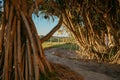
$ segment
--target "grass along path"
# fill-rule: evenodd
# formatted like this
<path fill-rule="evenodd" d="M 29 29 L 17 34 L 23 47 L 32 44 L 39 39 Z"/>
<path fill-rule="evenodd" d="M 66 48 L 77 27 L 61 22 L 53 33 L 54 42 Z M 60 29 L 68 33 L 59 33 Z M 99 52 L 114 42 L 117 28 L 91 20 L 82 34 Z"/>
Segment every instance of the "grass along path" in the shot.
<path fill-rule="evenodd" d="M 75 44 L 62 42 L 45 42 L 41 45 L 43 45 L 43 48 L 60 48 L 70 50 L 78 50 L 80 48 Z"/>

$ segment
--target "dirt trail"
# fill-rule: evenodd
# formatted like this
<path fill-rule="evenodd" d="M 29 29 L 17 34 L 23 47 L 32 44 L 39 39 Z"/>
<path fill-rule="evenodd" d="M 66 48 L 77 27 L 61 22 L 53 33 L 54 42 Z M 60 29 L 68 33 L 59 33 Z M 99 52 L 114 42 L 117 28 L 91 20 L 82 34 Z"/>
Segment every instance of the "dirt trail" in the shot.
<path fill-rule="evenodd" d="M 66 50 L 54 48 L 50 49 L 45 50 L 45 54 L 48 60 L 52 62 L 57 63 L 64 65 L 68 67 L 72 70 L 78 73 L 84 77 L 85 79 L 86 80 L 120 80 L 120 67 L 119 64 L 116 68 L 116 66 L 108 66 L 110 65 L 96 63 L 92 61 L 86 61 L 88 62 L 83 61 L 79 61 L 70 59 L 65 57 L 65 56 L 69 56 L 73 55 L 72 56 L 74 55 L 70 53 L 72 52 Z"/>

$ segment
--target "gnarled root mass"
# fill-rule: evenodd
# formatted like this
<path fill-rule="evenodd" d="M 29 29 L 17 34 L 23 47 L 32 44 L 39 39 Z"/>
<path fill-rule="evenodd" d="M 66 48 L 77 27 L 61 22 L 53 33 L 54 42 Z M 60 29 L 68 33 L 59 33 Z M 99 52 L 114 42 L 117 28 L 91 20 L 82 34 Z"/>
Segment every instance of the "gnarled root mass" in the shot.
<path fill-rule="evenodd" d="M 40 40 L 33 22 L 31 16 L 27 15 L 28 13 L 28 9 L 27 2 L 26 2 L 23 0 L 18 1 L 18 2 L 15 0 L 6 0 L 4 4 L 5 4 L 4 7 L 3 20 L 2 26 L 0 32 L 2 34 L 0 37 L 1 38 L 0 43 L 0 80 L 39 80 L 40 78 L 40 74 L 46 74 L 46 70 L 49 71 L 47 70 L 51 71 L 51 69 L 50 65 L 46 59 L 44 53 L 43 55 L 43 51 Z"/>

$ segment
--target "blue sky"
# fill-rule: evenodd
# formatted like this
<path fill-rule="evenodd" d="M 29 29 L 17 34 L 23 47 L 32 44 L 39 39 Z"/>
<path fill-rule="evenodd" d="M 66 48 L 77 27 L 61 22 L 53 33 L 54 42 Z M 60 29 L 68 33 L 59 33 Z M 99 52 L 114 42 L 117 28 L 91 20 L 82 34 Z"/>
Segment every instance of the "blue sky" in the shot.
<path fill-rule="evenodd" d="M 58 20 L 58 18 L 54 16 L 54 22 L 51 16 L 49 20 L 44 18 L 44 17 L 43 13 L 41 16 L 40 14 L 38 18 L 34 13 L 32 16 L 32 17 L 36 27 L 39 35 L 45 35 L 51 31 L 49 30 L 52 30 L 58 23 L 59 18 Z M 61 37 L 64 36 L 68 36 L 67 33 L 64 33 L 60 35 L 59 33 L 59 36 L 57 32 L 52 36 L 57 36 Z M 62 29 L 62 28 L 61 27 L 61 29 Z"/>
<path fill-rule="evenodd" d="M 41 14 L 38 18 L 37 16 L 33 14 L 32 17 L 38 32 L 38 34 L 42 35 L 46 35 L 54 26 L 55 28 L 55 24 L 56 26 L 58 22 L 58 18 L 56 17 L 54 17 L 54 22 L 51 17 L 48 21 L 48 19 L 44 19 L 44 16 L 42 15 Z"/>

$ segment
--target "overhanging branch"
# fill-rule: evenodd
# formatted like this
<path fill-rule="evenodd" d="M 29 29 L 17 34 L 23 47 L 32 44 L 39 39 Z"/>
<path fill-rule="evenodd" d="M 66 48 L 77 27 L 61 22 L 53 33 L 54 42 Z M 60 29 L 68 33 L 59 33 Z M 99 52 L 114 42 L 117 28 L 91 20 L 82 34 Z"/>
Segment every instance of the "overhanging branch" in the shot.
<path fill-rule="evenodd" d="M 63 19 L 61 15 L 59 22 L 47 35 L 42 38 L 41 39 L 41 43 L 42 43 L 48 40 L 61 26 L 63 21 Z"/>

